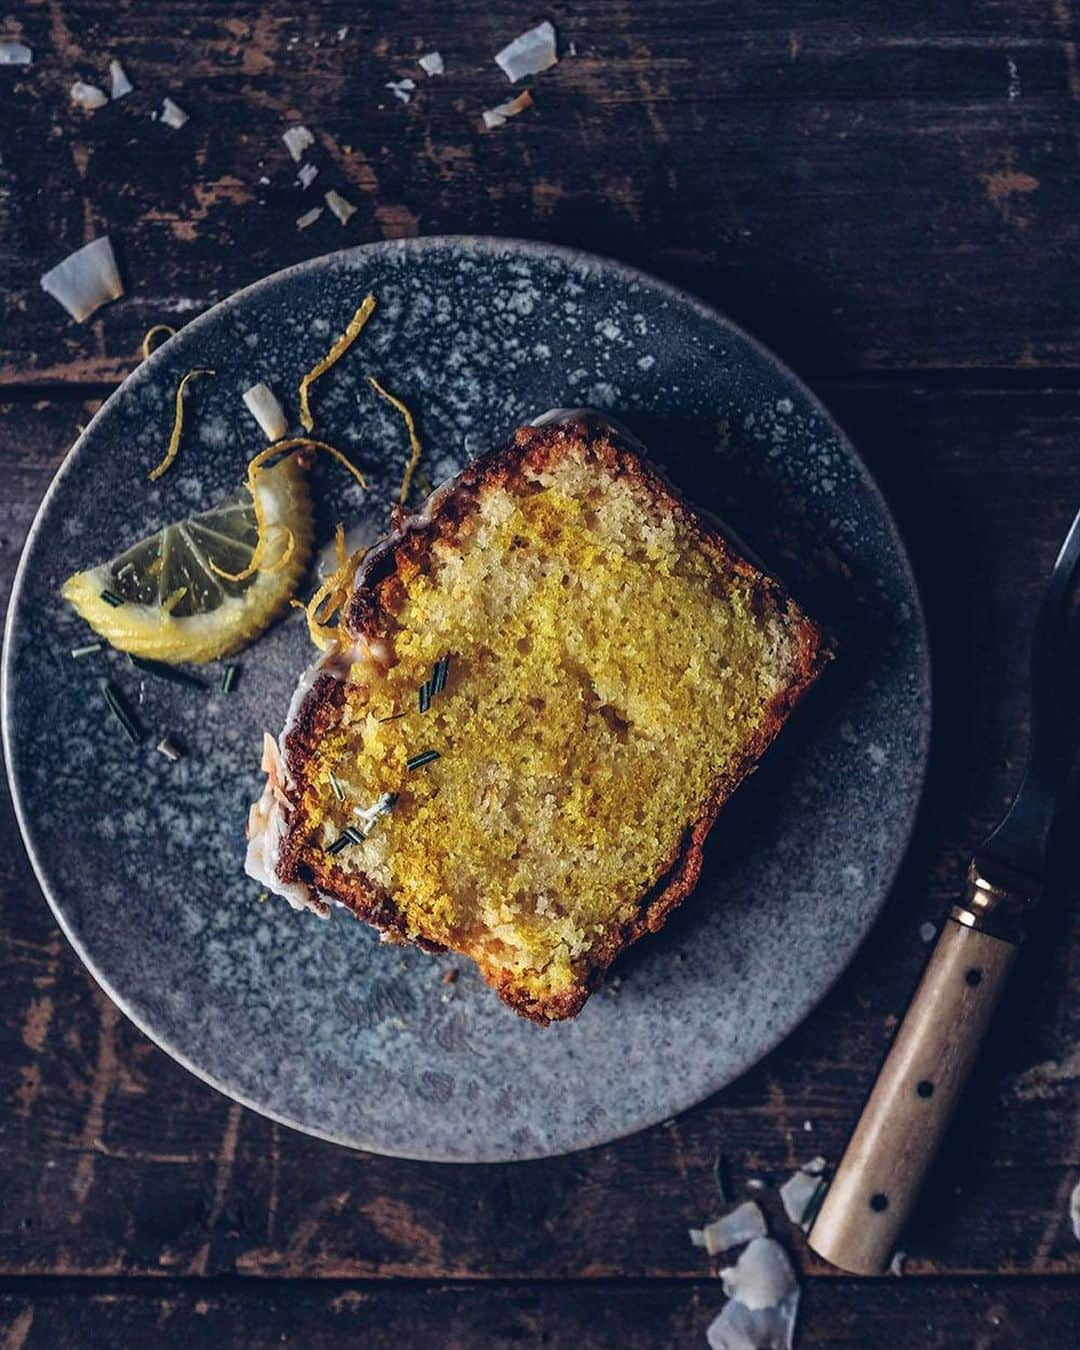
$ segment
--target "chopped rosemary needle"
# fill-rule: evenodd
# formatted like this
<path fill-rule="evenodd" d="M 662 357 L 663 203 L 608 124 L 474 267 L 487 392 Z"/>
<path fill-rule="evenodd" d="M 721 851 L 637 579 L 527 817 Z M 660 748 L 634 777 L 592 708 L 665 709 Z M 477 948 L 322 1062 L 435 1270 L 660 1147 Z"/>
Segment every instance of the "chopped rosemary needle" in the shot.
<path fill-rule="evenodd" d="M 331 770 L 328 775 L 330 785 L 336 798 L 340 801 L 345 799 L 345 792 L 343 787 L 334 773 Z"/>
<path fill-rule="evenodd" d="M 125 603 L 122 597 L 107 589 L 103 589 L 100 598 L 112 607 L 117 607 L 121 606 Z"/>
<path fill-rule="evenodd" d="M 410 771 L 420 768 L 440 758 L 440 752 L 433 750 L 428 750 L 417 755 L 406 761 L 405 768 Z"/>
<path fill-rule="evenodd" d="M 170 762 L 178 762 L 183 756 L 184 752 L 182 747 L 171 736 L 165 735 L 154 748 Z"/>
<path fill-rule="evenodd" d="M 446 654 L 434 664 L 431 682 L 433 695 L 437 695 L 443 691 L 446 685 L 450 663 L 450 655 Z"/>
<path fill-rule="evenodd" d="M 238 670 L 238 666 L 234 663 L 228 663 L 224 668 L 222 674 L 220 689 L 223 694 L 231 693 L 234 689 Z"/>
<path fill-rule="evenodd" d="M 72 659 L 81 659 L 91 655 L 99 653 L 103 650 L 103 644 L 100 642 L 93 642 L 71 649 L 69 654 Z"/>
<path fill-rule="evenodd" d="M 133 666 L 144 672 L 172 683 L 202 689 L 206 688 L 205 683 L 195 675 L 171 665 L 129 654 L 129 660 Z"/>
<path fill-rule="evenodd" d="M 135 744 L 141 743 L 145 737 L 143 731 L 120 690 L 108 680 L 102 680 L 101 685 L 102 693 L 110 710 L 121 726 L 131 742 Z"/>
<path fill-rule="evenodd" d="M 365 837 L 364 833 L 352 826 L 348 826 L 337 839 L 330 844 L 325 851 L 329 855 L 335 855 L 350 845 L 361 843 Z"/>
<path fill-rule="evenodd" d="M 419 688 L 418 693 L 418 704 L 420 713 L 426 713 L 430 707 L 432 695 L 432 682 L 429 680 L 423 683 Z"/>
<path fill-rule="evenodd" d="M 399 719 L 407 715 L 405 710 L 377 719 L 380 724 Z"/>

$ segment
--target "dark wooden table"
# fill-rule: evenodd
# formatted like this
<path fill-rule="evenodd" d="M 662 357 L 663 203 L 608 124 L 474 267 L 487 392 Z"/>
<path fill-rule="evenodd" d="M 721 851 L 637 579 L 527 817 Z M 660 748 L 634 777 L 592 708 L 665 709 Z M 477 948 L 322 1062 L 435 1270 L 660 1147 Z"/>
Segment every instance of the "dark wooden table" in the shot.
<path fill-rule="evenodd" d="M 427 1347 L 704 1345 L 704 1329 L 723 1301 L 715 1273 L 685 1232 L 717 1212 L 713 1160 L 726 1153 L 736 1179 L 784 1176 L 812 1150 L 835 1162 L 926 954 L 918 926 L 943 918 L 971 848 L 1007 800 L 1024 749 L 1024 652 L 1040 586 L 1080 495 L 1079 25 L 1067 0 L 907 3 L 751 0 L 646 4 L 592 0 L 537 9 L 505 3 L 258 4 L 207 0 L 21 0 L 0 30 L 33 46 L 33 67 L 0 69 L 0 579 L 6 590 L 35 508 L 80 423 L 135 364 L 142 332 L 155 322 L 179 323 L 264 273 L 349 243 L 421 233 L 478 232 L 539 238 L 593 248 L 687 285 L 743 322 L 805 374 L 850 431 L 885 488 L 913 552 L 932 626 L 936 682 L 934 756 L 921 822 L 893 901 L 849 973 L 800 1029 L 740 1082 L 680 1118 L 616 1144 L 558 1160 L 508 1166 L 434 1166 L 354 1154 L 281 1129 L 207 1089 L 137 1033 L 100 993 L 62 939 L 37 889 L 8 810 L 0 824 L 0 1343 L 6 1347 L 185 1345 Z M 1080 1175 L 1080 933 L 1076 884 L 1064 867 L 913 1231 L 903 1279 L 854 1280 L 827 1268 L 778 1220 L 804 1275 L 802 1345 L 1060 1347 L 1078 1342 L 1080 1249 L 1066 1217 L 1069 1191 Z M 39 273 L 104 229 L 117 241 L 128 294 L 80 328 L 38 289 Z M 511 92 L 490 56 L 510 37 L 546 15 L 577 53 L 533 82 L 536 106 L 496 133 L 479 129 L 479 113 Z M 137 92 L 89 115 L 67 101 L 75 78 L 106 84 L 109 56 L 122 58 Z M 279 135 L 296 120 L 315 132 L 319 182 L 305 195 Z M 331 185 L 360 207 L 347 229 L 329 215 L 301 233 L 294 220 Z M 178 133 L 149 118 L 168 94 L 192 115 Z M 427 80 L 414 61 L 431 47 L 445 54 L 446 77 Z M 407 107 L 383 87 L 403 75 L 419 82 Z"/>

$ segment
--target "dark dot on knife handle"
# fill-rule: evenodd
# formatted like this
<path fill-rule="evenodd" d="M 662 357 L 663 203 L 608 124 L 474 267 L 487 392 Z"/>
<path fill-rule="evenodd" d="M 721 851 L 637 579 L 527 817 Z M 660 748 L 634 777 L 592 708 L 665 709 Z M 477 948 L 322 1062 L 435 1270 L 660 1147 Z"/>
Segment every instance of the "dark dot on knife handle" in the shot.
<path fill-rule="evenodd" d="M 927 1080 L 922 1080 L 917 1085 L 917 1093 L 921 1098 L 928 1099 L 933 1095 L 934 1087 L 933 1083 Z"/>
<path fill-rule="evenodd" d="M 876 1212 L 882 1212 L 888 1208 L 889 1201 L 887 1196 L 882 1193 L 875 1193 L 871 1198 L 869 1203 L 872 1210 Z"/>
<path fill-rule="evenodd" d="M 972 987 L 978 986 L 981 983 L 983 976 L 981 968 L 972 968 L 967 971 L 965 978 L 968 985 Z"/>

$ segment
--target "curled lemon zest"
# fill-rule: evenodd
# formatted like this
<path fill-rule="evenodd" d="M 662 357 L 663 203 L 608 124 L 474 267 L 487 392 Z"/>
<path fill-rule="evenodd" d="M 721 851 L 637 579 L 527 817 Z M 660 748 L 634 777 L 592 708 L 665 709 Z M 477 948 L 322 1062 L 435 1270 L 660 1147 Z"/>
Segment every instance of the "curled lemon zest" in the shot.
<path fill-rule="evenodd" d="M 262 568 L 264 572 L 273 574 L 282 570 L 291 559 L 295 550 L 296 540 L 294 532 L 286 526 L 282 526 L 287 535 L 287 541 L 281 555 L 271 564 Z"/>
<path fill-rule="evenodd" d="M 344 568 L 347 562 L 347 557 L 345 539 L 345 532 L 343 523 L 339 521 L 336 526 L 335 533 L 335 551 L 338 571 Z"/>
<path fill-rule="evenodd" d="M 210 569 L 218 576 L 226 580 L 236 582 L 246 580 L 257 571 L 269 574 L 277 573 L 284 568 L 291 559 L 295 550 L 296 540 L 294 532 L 287 526 L 276 523 L 266 528 L 283 530 L 287 538 L 281 554 L 272 564 L 255 564 L 258 546 L 253 550 L 252 559 L 248 566 L 239 573 L 230 573 L 219 567 L 213 559 L 208 559 Z"/>
<path fill-rule="evenodd" d="M 188 589 L 187 585 L 182 585 L 173 590 L 166 599 L 160 603 L 160 610 L 163 615 L 170 615 L 183 598 L 187 595 Z"/>
<path fill-rule="evenodd" d="M 314 427 L 314 421 L 310 410 L 309 395 L 310 386 L 333 366 L 354 342 L 374 311 L 377 303 L 374 294 L 369 292 L 359 307 L 344 332 L 331 347 L 328 353 L 303 376 L 299 385 L 300 419 L 304 429 L 310 432 Z"/>
<path fill-rule="evenodd" d="M 293 451 L 300 452 L 304 450 L 321 451 L 329 455 L 347 469 L 362 487 L 367 488 L 367 483 L 361 471 L 340 451 L 324 442 L 306 437 L 297 437 L 278 442 L 259 451 L 248 464 L 246 486 L 252 498 L 258 534 L 256 544 L 248 565 L 240 573 L 232 574 L 224 572 L 211 561 L 210 565 L 213 571 L 225 579 L 236 582 L 247 580 L 261 570 L 276 571 L 285 566 L 292 552 L 291 547 L 287 547 L 284 559 L 279 559 L 272 568 L 262 569 L 262 561 L 267 545 L 270 526 L 265 517 L 257 487 L 257 479 L 268 460 Z"/>
<path fill-rule="evenodd" d="M 215 371 L 204 368 L 198 368 L 185 373 L 176 390 L 174 421 L 166 453 L 162 461 L 148 476 L 150 481 L 156 481 L 169 469 L 176 458 L 179 450 L 183 425 L 183 403 L 185 386 L 195 377 L 201 375 L 216 375 Z"/>
<path fill-rule="evenodd" d="M 160 334 L 165 334 L 167 338 L 175 335 L 177 330 L 169 324 L 159 323 L 149 328 L 143 338 L 141 346 L 142 359 L 147 360 L 155 348 L 154 339 Z"/>
<path fill-rule="evenodd" d="M 341 612 L 351 593 L 357 569 L 366 553 L 366 548 L 359 549 L 350 557 L 344 557 L 344 529 L 339 525 L 336 541 L 340 548 L 339 557 L 343 558 L 338 567 L 316 590 L 304 608 L 310 636 L 313 643 L 323 651 L 335 645 L 343 645 Z M 336 612 L 338 617 L 336 622 L 330 622 Z M 324 614 L 320 612 L 328 603 L 329 607 Z"/>
<path fill-rule="evenodd" d="M 414 473 L 418 465 L 422 449 L 412 413 L 403 402 L 384 388 L 374 376 L 368 375 L 368 380 L 373 389 L 402 415 L 408 433 L 410 448 L 410 458 L 403 477 L 398 500 L 400 505 L 406 505 Z"/>

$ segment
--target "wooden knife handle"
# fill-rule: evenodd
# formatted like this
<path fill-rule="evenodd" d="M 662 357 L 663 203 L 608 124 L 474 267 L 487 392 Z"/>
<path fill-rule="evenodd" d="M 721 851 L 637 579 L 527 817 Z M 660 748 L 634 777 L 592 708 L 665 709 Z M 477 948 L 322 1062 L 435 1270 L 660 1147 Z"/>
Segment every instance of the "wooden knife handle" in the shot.
<path fill-rule="evenodd" d="M 952 919 L 946 923 L 809 1235 L 809 1246 L 843 1271 L 878 1275 L 885 1269 L 952 1116 L 1017 953 L 1017 943 Z"/>

